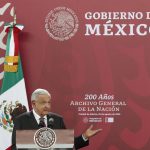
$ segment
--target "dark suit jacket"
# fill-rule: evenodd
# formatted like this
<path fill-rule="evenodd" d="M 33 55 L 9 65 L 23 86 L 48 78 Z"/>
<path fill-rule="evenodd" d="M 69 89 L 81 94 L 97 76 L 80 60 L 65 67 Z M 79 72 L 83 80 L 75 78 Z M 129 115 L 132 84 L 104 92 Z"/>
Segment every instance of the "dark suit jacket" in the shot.
<path fill-rule="evenodd" d="M 26 130 L 39 129 L 38 124 L 34 116 L 32 111 L 28 112 L 27 112 L 20 115 L 16 118 L 14 120 L 14 126 L 16 130 Z M 51 125 L 51 128 L 54 129 L 64 129 L 66 128 L 62 117 L 57 114 L 53 113 L 49 113 L 47 116 L 47 122 L 48 128 L 50 123 L 49 122 L 50 117 L 51 118 L 53 118 L 54 122 L 53 121 L 53 125 Z"/>
<path fill-rule="evenodd" d="M 16 150 L 16 130 L 26 130 L 39 129 L 38 124 L 34 116 L 32 111 L 28 112 L 27 112 L 20 115 L 14 119 L 14 128 L 12 136 L 12 150 Z M 47 123 L 48 127 L 52 128 L 53 129 L 66 129 L 64 122 L 62 117 L 57 114 L 53 113 L 49 113 L 47 116 Z M 82 137 L 83 136 L 78 136 L 80 137 L 75 137 L 74 141 L 75 149 L 77 149 L 87 146 L 89 143 L 89 141 L 87 141 L 85 142 Z M 49 126 L 49 119 L 52 118 L 53 118 L 54 121 L 52 126 Z"/>
<path fill-rule="evenodd" d="M 80 136 L 76 137 L 75 136 L 74 142 L 74 146 L 76 150 L 89 145 L 89 140 L 85 141 L 83 139 L 81 134 Z"/>
<path fill-rule="evenodd" d="M 14 127 L 12 137 L 12 150 L 16 150 L 16 130 L 28 130 L 39 129 L 38 124 L 34 116 L 32 111 L 28 112 L 22 114 L 15 118 L 14 118 L 13 122 L 14 120 Z M 49 113 L 47 116 L 47 123 L 48 127 L 52 128 L 53 129 L 66 129 L 64 122 L 62 117 L 57 114 L 53 113 Z M 53 123 L 52 125 L 49 121 L 50 118 L 53 118 Z"/>

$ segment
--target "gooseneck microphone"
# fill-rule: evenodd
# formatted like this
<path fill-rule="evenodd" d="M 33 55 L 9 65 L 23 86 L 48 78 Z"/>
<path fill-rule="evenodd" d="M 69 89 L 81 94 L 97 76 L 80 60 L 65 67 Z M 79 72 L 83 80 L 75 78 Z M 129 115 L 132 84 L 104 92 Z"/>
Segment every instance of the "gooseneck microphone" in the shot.
<path fill-rule="evenodd" d="M 48 123 L 48 127 L 52 129 L 53 129 L 54 123 L 54 119 L 53 118 L 49 118 Z"/>

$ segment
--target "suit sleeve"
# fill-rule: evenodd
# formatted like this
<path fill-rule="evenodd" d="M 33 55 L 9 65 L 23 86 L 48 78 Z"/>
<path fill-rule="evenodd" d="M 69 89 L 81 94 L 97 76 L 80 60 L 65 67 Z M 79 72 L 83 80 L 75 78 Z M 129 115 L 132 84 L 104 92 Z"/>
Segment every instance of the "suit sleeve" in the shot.
<path fill-rule="evenodd" d="M 74 146 L 76 150 L 89 145 L 89 140 L 85 141 L 84 140 L 82 137 L 82 135 L 81 135 L 77 137 L 75 137 L 74 142 Z"/>
<path fill-rule="evenodd" d="M 18 118 L 14 118 L 13 122 L 14 124 L 12 135 L 12 150 L 16 150 L 17 149 L 16 146 L 16 130 L 20 130 L 21 128 L 21 126 L 20 126 Z"/>
<path fill-rule="evenodd" d="M 16 150 L 16 130 L 14 126 L 12 134 L 12 145 L 11 149 L 14 150 Z"/>
<path fill-rule="evenodd" d="M 12 135 L 12 145 L 11 149 L 14 150 L 16 150 L 16 119 L 13 120 L 14 125 Z"/>

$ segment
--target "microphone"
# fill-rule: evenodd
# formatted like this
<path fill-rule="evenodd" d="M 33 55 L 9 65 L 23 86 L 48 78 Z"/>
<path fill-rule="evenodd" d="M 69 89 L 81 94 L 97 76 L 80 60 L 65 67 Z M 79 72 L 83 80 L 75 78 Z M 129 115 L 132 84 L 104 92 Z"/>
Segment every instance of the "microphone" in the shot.
<path fill-rule="evenodd" d="M 54 119 L 53 118 L 49 118 L 48 123 L 48 127 L 52 129 L 54 125 Z"/>

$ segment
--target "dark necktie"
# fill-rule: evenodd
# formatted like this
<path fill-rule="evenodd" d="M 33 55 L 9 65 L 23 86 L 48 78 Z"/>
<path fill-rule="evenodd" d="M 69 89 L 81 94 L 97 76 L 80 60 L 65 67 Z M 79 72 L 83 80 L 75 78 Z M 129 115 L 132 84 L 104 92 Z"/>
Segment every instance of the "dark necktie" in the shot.
<path fill-rule="evenodd" d="M 40 120 L 38 127 L 39 125 L 39 128 L 46 127 L 46 125 L 44 121 L 45 118 L 42 117 L 38 119 Z"/>

